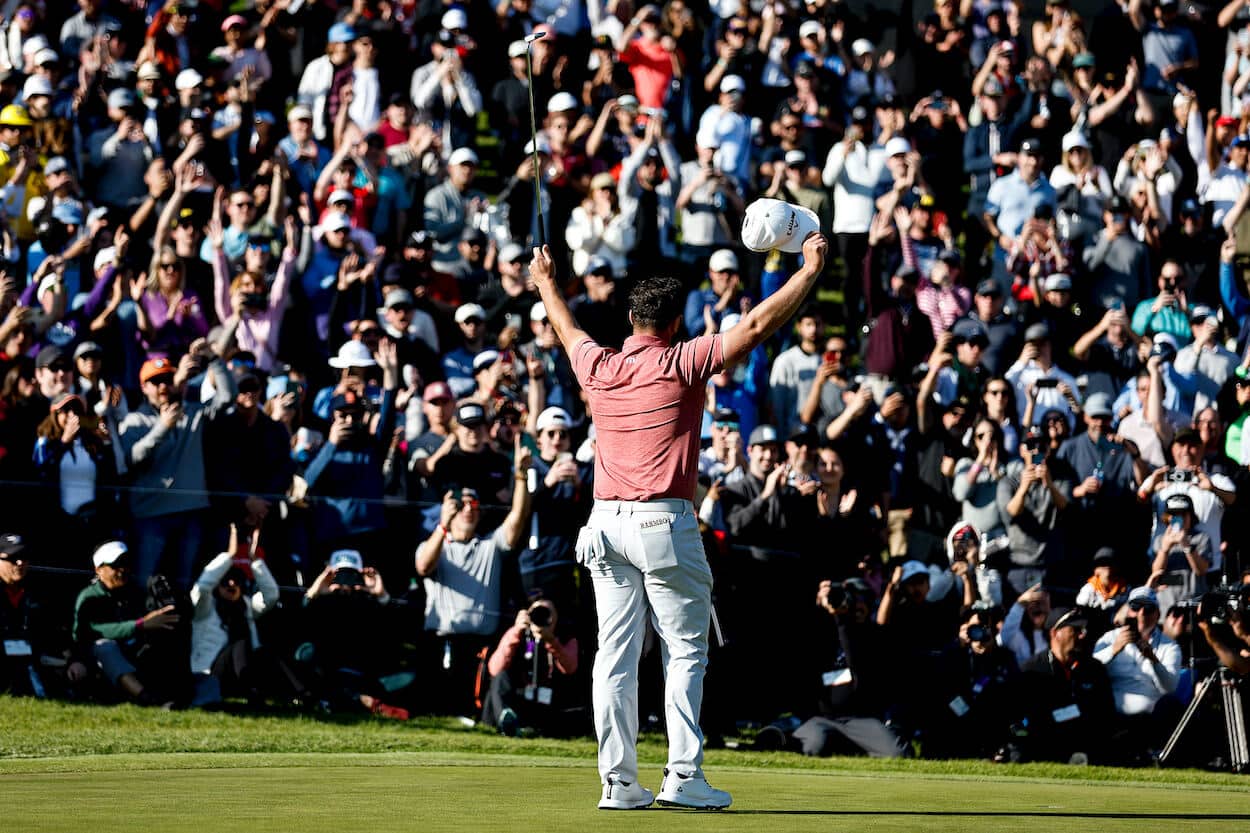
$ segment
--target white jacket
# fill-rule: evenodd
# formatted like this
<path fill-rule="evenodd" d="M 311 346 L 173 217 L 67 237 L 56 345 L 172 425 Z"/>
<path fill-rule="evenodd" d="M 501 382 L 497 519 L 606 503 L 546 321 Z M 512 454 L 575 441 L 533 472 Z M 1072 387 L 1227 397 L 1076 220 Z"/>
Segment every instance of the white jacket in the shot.
<path fill-rule="evenodd" d="M 584 273 L 592 257 L 599 256 L 607 260 L 616 276 L 624 274 L 627 268 L 627 258 L 634 248 L 636 239 L 635 216 L 620 211 L 607 220 L 598 216 L 593 216 L 583 207 L 579 205 L 573 209 L 565 234 L 566 243 L 572 251 L 572 263 L 575 273 L 580 275 Z"/>
<path fill-rule="evenodd" d="M 224 552 L 214 558 L 205 568 L 189 593 L 194 607 L 191 646 L 191 671 L 197 674 L 210 674 L 212 666 L 218 655 L 228 644 L 228 633 L 217 611 L 214 591 L 234 562 L 232 553 Z M 259 647 L 260 643 L 255 624 L 255 618 L 271 609 L 279 599 L 279 587 L 263 560 L 252 560 L 251 567 L 257 589 L 245 607 L 245 611 L 253 649 Z"/>

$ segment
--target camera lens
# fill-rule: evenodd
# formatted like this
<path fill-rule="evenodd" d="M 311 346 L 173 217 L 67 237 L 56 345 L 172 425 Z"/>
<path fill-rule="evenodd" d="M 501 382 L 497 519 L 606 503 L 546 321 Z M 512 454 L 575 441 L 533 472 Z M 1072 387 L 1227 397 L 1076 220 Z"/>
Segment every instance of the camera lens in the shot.
<path fill-rule="evenodd" d="M 534 626 L 541 628 L 545 628 L 550 624 L 551 618 L 551 614 L 550 609 L 544 606 L 536 606 L 529 611 L 529 619 Z"/>

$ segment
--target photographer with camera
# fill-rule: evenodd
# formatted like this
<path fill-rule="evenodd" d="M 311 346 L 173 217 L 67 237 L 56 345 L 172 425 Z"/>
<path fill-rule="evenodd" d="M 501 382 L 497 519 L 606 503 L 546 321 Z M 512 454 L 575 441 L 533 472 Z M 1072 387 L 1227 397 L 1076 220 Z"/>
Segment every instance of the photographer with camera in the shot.
<path fill-rule="evenodd" d="M 567 710 L 571 677 L 577 672 L 579 659 L 578 640 L 565 629 L 558 629 L 560 622 L 556 605 L 548 599 L 540 598 L 518 613 L 514 625 L 505 632 L 486 664 L 490 679 L 489 690 L 485 697 L 482 720 L 505 735 L 514 736 L 526 730 L 536 730 L 543 734 L 575 734 L 589 727 L 569 722 Z"/>
<path fill-rule="evenodd" d="M 1028 735 L 1023 741 L 1027 757 L 1037 760 L 1055 760 L 1075 763 L 1102 759 L 1115 709 L 1107 668 L 1089 658 L 1086 642 L 1086 620 L 1078 609 L 1057 608 L 1050 611 L 1044 624 L 1049 644 L 1021 665 L 1020 714 L 1027 719 Z"/>
<path fill-rule="evenodd" d="M 815 668 L 819 669 L 818 714 L 805 721 L 788 735 L 780 722 L 764 728 L 757 737 L 754 748 L 764 750 L 787 748 L 810 756 L 851 755 L 867 754 L 874 757 L 903 757 L 910 752 L 885 721 L 896 666 L 891 662 L 884 629 L 873 619 L 874 593 L 862 579 L 852 578 L 844 581 L 821 580 L 815 603 L 824 614 L 815 623 L 817 654 Z"/>
<path fill-rule="evenodd" d="M 1231 587 L 1222 587 L 1205 595 L 1202 599 L 1196 615 L 1197 626 L 1221 664 L 1239 677 L 1244 678 L 1250 674 L 1250 618 L 1246 615 L 1250 606 L 1250 589 L 1245 585 Z"/>
<path fill-rule="evenodd" d="M 489 645 L 500 628 L 503 598 L 502 578 L 505 558 L 518 552 L 528 532 L 531 497 L 527 484 L 532 455 L 518 432 L 514 444 L 514 486 L 510 509 L 502 524 L 485 537 L 477 535 L 482 510 L 477 491 L 465 487 L 444 494 L 438 526 L 416 550 L 415 570 L 424 580 L 426 596 L 425 630 L 431 634 L 430 644 L 442 660 L 430 656 L 425 664 L 434 690 L 443 692 L 445 706 L 458 714 L 472 714 L 473 682 L 479 666 L 478 653 Z"/>
<path fill-rule="evenodd" d="M 1121 751 L 1131 756 L 1145 748 L 1157 748 L 1180 716 L 1181 704 L 1174 695 L 1179 679 L 1182 656 L 1179 646 L 1159 628 L 1160 614 L 1158 595 L 1149 587 L 1138 587 L 1130 592 L 1128 604 L 1114 618 L 1121 624 L 1101 636 L 1093 648 L 1093 657 L 1106 666 L 1123 735 Z"/>
<path fill-rule="evenodd" d="M 188 657 L 184 655 L 178 663 L 170 663 L 171 657 L 149 650 L 161 636 L 176 629 L 181 619 L 173 603 L 148 611 L 142 586 L 131 578 L 132 557 L 127 546 L 119 541 L 108 541 L 97 547 L 92 557 L 96 577 L 77 597 L 74 613 L 73 636 L 80 656 L 93 658 L 94 663 L 113 687 L 130 700 L 143 705 L 167 704 L 179 688 L 180 676 L 174 669 L 182 669 L 184 675 L 189 665 Z M 72 668 L 69 679 L 76 681 Z"/>

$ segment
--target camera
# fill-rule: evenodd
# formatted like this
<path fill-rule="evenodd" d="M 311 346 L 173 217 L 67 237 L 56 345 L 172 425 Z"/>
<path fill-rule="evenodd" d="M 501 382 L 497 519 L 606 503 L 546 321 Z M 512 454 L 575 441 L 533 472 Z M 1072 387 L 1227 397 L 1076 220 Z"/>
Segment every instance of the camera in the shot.
<path fill-rule="evenodd" d="M 242 305 L 250 309 L 258 309 L 262 310 L 268 308 L 268 296 L 264 293 L 245 293 L 242 298 Z"/>
<path fill-rule="evenodd" d="M 828 604 L 835 609 L 842 609 L 847 603 L 847 593 L 845 587 L 841 584 L 837 583 L 833 583 L 827 594 Z"/>
<path fill-rule="evenodd" d="M 991 641 L 993 637 L 990 630 L 986 627 L 978 624 L 969 626 L 967 633 L 968 638 L 970 642 L 979 643 L 983 643 Z"/>
<path fill-rule="evenodd" d="M 1250 588 L 1245 585 L 1233 585 L 1223 584 L 1203 595 L 1196 613 L 1197 621 L 1205 621 L 1215 625 L 1227 625 L 1233 620 L 1242 616 L 1247 608 L 1247 596 L 1250 592 Z"/>
<path fill-rule="evenodd" d="M 1172 483 L 1191 483 L 1194 479 L 1194 472 L 1189 470 L 1173 469 L 1167 473 L 1167 482 Z"/>
<path fill-rule="evenodd" d="M 1058 378 L 1040 378 L 1035 382 L 1036 386 L 1039 390 L 1057 388 L 1059 383 Z"/>
<path fill-rule="evenodd" d="M 531 607 L 528 613 L 531 624 L 537 628 L 545 628 L 549 626 L 551 622 L 551 609 L 543 605 L 536 605 Z"/>
<path fill-rule="evenodd" d="M 361 588 L 365 584 L 363 576 L 360 571 L 350 567 L 343 567 L 335 571 L 333 583 L 348 588 Z"/>

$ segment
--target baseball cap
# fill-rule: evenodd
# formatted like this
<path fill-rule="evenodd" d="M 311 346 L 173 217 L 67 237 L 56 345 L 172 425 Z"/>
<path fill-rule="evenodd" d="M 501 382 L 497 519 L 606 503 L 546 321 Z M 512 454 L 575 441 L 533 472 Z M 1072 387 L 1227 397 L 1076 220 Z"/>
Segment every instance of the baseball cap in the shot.
<path fill-rule="evenodd" d="M 631 112 L 635 111 L 639 108 L 640 104 L 636 96 L 627 93 L 621 96 L 617 99 L 617 106 Z"/>
<path fill-rule="evenodd" d="M 613 268 L 610 262 L 604 257 L 598 255 L 594 255 L 589 258 L 583 273 L 583 277 L 591 275 L 599 275 L 615 281 L 615 276 Z"/>
<path fill-rule="evenodd" d="M 85 408 L 84 400 L 76 394 L 69 392 L 62 392 L 53 399 L 50 406 L 51 412 L 56 412 L 72 404 L 77 403 L 80 410 Z"/>
<path fill-rule="evenodd" d="M 807 156 L 806 152 L 800 149 L 796 149 L 785 152 L 784 161 L 787 166 L 794 167 L 804 166 L 807 162 Z"/>
<path fill-rule="evenodd" d="M 348 390 L 333 397 L 330 403 L 330 411 L 362 411 L 366 409 L 366 401 L 354 391 Z"/>
<path fill-rule="evenodd" d="M 1055 273 L 1046 278 L 1043 285 L 1044 292 L 1059 291 L 1070 291 L 1072 287 L 1072 282 L 1070 277 L 1063 273 Z"/>
<path fill-rule="evenodd" d="M 799 445 L 805 445 L 813 448 L 819 444 L 820 436 L 814 427 L 801 424 L 793 430 L 787 438 L 787 441 L 795 443 Z"/>
<path fill-rule="evenodd" d="M 499 251 L 497 261 L 501 263 L 512 263 L 522 259 L 525 254 L 525 248 L 514 242 L 510 242 L 505 244 Z"/>
<path fill-rule="evenodd" d="M 236 14 L 232 14 L 223 21 L 220 28 L 223 33 L 236 26 L 246 28 L 248 24 L 247 20 L 242 15 Z"/>
<path fill-rule="evenodd" d="M 1020 146 L 1019 152 L 1025 154 L 1036 156 L 1042 155 L 1043 150 L 1041 141 L 1035 138 L 1031 138 L 1023 141 Z"/>
<path fill-rule="evenodd" d="M 713 423 L 718 423 L 738 425 L 740 422 L 740 415 L 735 409 L 722 407 L 716 409 L 713 414 Z"/>
<path fill-rule="evenodd" d="M 741 76 L 731 74 L 724 77 L 720 82 L 719 89 L 721 93 L 742 93 L 746 91 L 746 84 L 744 80 Z"/>
<path fill-rule="evenodd" d="M 909 153 L 912 149 L 910 142 L 903 137 L 895 136 L 887 141 L 884 148 L 884 155 L 887 157 L 898 155 L 903 155 Z"/>
<path fill-rule="evenodd" d="M 409 290 L 402 288 L 394 288 L 387 292 L 384 299 L 383 308 L 390 309 L 398 306 L 405 305 L 410 307 L 415 305 L 415 298 Z"/>
<path fill-rule="evenodd" d="M 351 222 L 349 217 L 345 214 L 339 211 L 329 212 L 321 227 L 324 233 L 349 228 L 351 227 Z"/>
<path fill-rule="evenodd" d="M 104 351 L 102 347 L 97 343 L 93 341 L 83 341 L 74 349 L 73 358 L 76 360 L 85 356 L 92 355 L 103 355 Z"/>
<path fill-rule="evenodd" d="M 461 425 L 468 427 L 475 427 L 486 423 L 486 412 L 481 404 L 474 402 L 466 402 L 459 405 L 456 410 L 455 419 Z"/>
<path fill-rule="evenodd" d="M 499 360 L 500 356 L 499 351 L 492 349 L 487 349 L 477 354 L 474 358 L 472 364 L 474 374 Z"/>
<path fill-rule="evenodd" d="M 126 88 L 118 88 L 113 90 L 108 94 L 107 101 L 107 106 L 111 109 L 123 109 L 135 105 L 137 99 L 133 91 Z"/>
<path fill-rule="evenodd" d="M 176 369 L 175 365 L 170 359 L 163 357 L 157 357 L 145 361 L 141 368 L 139 376 L 141 384 L 145 384 L 155 378 L 163 376 L 174 376 Z"/>
<path fill-rule="evenodd" d="M 1244 147 L 1250 144 L 1250 135 L 1244 134 L 1239 134 L 1231 141 L 1231 147 Z"/>
<path fill-rule="evenodd" d="M 1090 68 L 1096 67 L 1096 58 L 1091 52 L 1082 52 L 1073 57 L 1072 62 L 1073 69 Z"/>
<path fill-rule="evenodd" d="M 917 560 L 908 560 L 903 563 L 900 583 L 905 583 L 911 580 L 923 576 L 928 578 L 929 572 L 926 566 L 921 562 Z"/>
<path fill-rule="evenodd" d="M 1192 307 L 1190 311 L 1190 322 L 1194 324 L 1198 323 L 1208 318 L 1215 316 L 1214 310 L 1208 306 L 1199 304 Z"/>
<path fill-rule="evenodd" d="M 1045 322 L 1039 322 L 1029 326 L 1025 331 L 1024 338 L 1025 343 L 1041 341 L 1049 339 L 1051 334 L 1049 325 Z"/>
<path fill-rule="evenodd" d="M 1165 511 L 1170 514 L 1186 513 L 1191 514 L 1194 512 L 1193 502 L 1189 496 L 1183 493 L 1174 493 L 1167 498 L 1165 504 Z"/>
<path fill-rule="evenodd" d="M 468 303 L 460 306 L 456 311 L 454 318 L 457 323 L 463 323 L 471 318 L 476 318 L 484 321 L 486 317 L 485 309 L 480 305 L 475 303 Z"/>
<path fill-rule="evenodd" d="M 353 28 L 350 24 L 340 22 L 332 25 L 328 31 L 327 39 L 329 43 L 349 43 L 356 40 L 356 34 Z"/>
<path fill-rule="evenodd" d="M 99 567 L 107 565 L 114 565 L 128 555 L 128 548 L 123 542 L 114 540 L 103 543 L 93 552 L 92 559 L 94 567 Z"/>
<path fill-rule="evenodd" d="M 856 57 L 861 57 L 874 51 L 874 44 L 869 40 L 865 38 L 860 38 L 853 41 L 851 46 L 852 54 Z"/>
<path fill-rule="evenodd" d="M 448 30 L 462 30 L 467 29 L 469 24 L 468 17 L 464 10 L 457 7 L 451 8 L 442 15 L 440 22 L 442 28 Z"/>
<path fill-rule="evenodd" d="M 531 139 L 524 147 L 523 152 L 527 154 L 532 154 L 536 152 L 544 154 L 551 154 L 551 146 L 549 141 L 545 135 L 539 134 L 535 139 Z"/>
<path fill-rule="evenodd" d="M 816 20 L 809 19 L 803 21 L 799 27 L 799 31 L 800 37 L 805 37 L 819 34 L 823 29 L 822 24 Z"/>
<path fill-rule="evenodd" d="M 544 321 L 548 319 L 547 309 L 544 302 L 540 301 L 534 304 L 530 309 L 529 316 L 531 321 Z"/>
<path fill-rule="evenodd" d="M 1093 564 L 1114 563 L 1116 559 L 1115 551 L 1110 547 L 1101 547 L 1094 553 L 1093 560 Z"/>
<path fill-rule="evenodd" d="M 34 55 L 34 62 L 36 66 L 44 66 L 50 64 L 54 64 L 59 62 L 60 58 L 57 52 L 50 48 L 44 48 L 37 51 Z"/>
<path fill-rule="evenodd" d="M 1046 630 L 1051 631 L 1063 627 L 1069 627 L 1083 629 L 1087 626 L 1087 619 L 1078 608 L 1069 608 L 1059 607 L 1051 610 L 1047 617 L 1045 624 Z"/>
<path fill-rule="evenodd" d="M 1001 83 L 996 78 L 991 77 L 983 84 L 982 88 L 981 95 L 987 97 L 998 97 L 1004 95 L 1004 89 Z"/>
<path fill-rule="evenodd" d="M 758 252 L 765 252 L 775 249 L 790 253 L 801 252 L 804 240 L 811 234 L 819 232 L 820 224 L 818 216 L 809 209 L 774 199 L 763 198 L 755 201 L 746 210 L 742 227 L 742 240 L 748 249 Z"/>
<path fill-rule="evenodd" d="M 479 158 L 475 151 L 467 147 L 462 147 L 454 150 L 451 154 L 448 160 L 448 167 L 467 164 L 477 166 L 479 163 Z"/>
<path fill-rule="evenodd" d="M 1202 208 L 1198 202 L 1192 198 L 1183 201 L 1179 208 L 1179 214 L 1183 217 L 1197 217 L 1202 215 Z"/>
<path fill-rule="evenodd" d="M 984 279 L 976 285 L 976 294 L 989 297 L 997 297 L 1002 295 L 1002 289 L 994 279 Z"/>
<path fill-rule="evenodd" d="M 332 553 L 329 564 L 330 568 L 336 570 L 345 568 L 360 571 L 364 569 L 363 559 L 359 551 L 350 549 L 342 549 Z"/>
<path fill-rule="evenodd" d="M 312 109 L 306 105 L 298 104 L 290 109 L 287 114 L 287 118 L 288 122 L 303 120 L 313 121 L 314 115 Z"/>
<path fill-rule="evenodd" d="M 24 540 L 21 535 L 10 533 L 8 534 L 0 535 L 0 555 L 11 556 L 21 555 L 25 551 L 26 547 Z"/>
<path fill-rule="evenodd" d="M 138 68 L 137 75 L 138 80 L 160 80 L 161 76 L 161 72 L 159 68 L 155 63 L 149 62 L 145 62 Z"/>
<path fill-rule="evenodd" d="M 1173 437 L 1172 443 L 1182 445 L 1202 445 L 1202 440 L 1198 431 L 1190 426 L 1186 426 L 1177 430 Z"/>
<path fill-rule="evenodd" d="M 550 428 L 568 428 L 572 426 L 573 422 L 571 415 L 562 408 L 553 406 L 545 409 L 538 416 L 535 427 L 538 432 L 544 431 Z"/>
<path fill-rule="evenodd" d="M 1158 608 L 1158 597 L 1154 589 L 1146 586 L 1142 586 L 1133 589 L 1130 593 L 1128 598 L 1128 602 L 1132 607 L 1135 603 L 1138 605 L 1152 605 Z"/>
<path fill-rule="evenodd" d="M 955 339 L 965 342 L 971 341 L 975 339 L 984 340 L 988 338 L 987 332 L 980 322 L 969 318 L 962 318 L 955 322 L 951 329 L 951 332 Z"/>
<path fill-rule="evenodd" d="M 1105 393 L 1093 393 L 1086 400 L 1083 406 L 1083 413 L 1089 417 L 1111 417 L 1113 413 L 1111 400 Z"/>
<path fill-rule="evenodd" d="M 708 262 L 708 270 L 715 272 L 731 272 L 738 271 L 740 267 L 738 259 L 736 255 L 732 250 L 726 249 L 719 249 L 712 254 Z"/>
<path fill-rule="evenodd" d="M 510 43 L 508 47 L 508 54 L 509 58 L 524 57 L 527 51 L 527 45 L 524 40 L 515 40 Z"/>
<path fill-rule="evenodd" d="M 1089 149 L 1090 145 L 1088 140 L 1082 132 L 1073 130 L 1065 134 L 1062 140 L 1062 149 L 1065 154 L 1073 148 L 1082 148 Z"/>
<path fill-rule="evenodd" d="M 69 169 L 68 161 L 62 156 L 55 156 L 48 160 L 44 168 L 45 175 L 60 173 Z"/>
<path fill-rule="evenodd" d="M 547 109 L 549 113 L 563 112 L 578 109 L 578 101 L 570 92 L 562 91 L 555 94 L 548 100 Z"/>
<path fill-rule="evenodd" d="M 54 91 L 51 82 L 44 76 L 38 75 L 27 78 L 23 87 L 22 98 L 30 98 L 34 96 L 51 96 Z"/>
<path fill-rule="evenodd" d="M 614 190 L 616 187 L 616 182 L 611 173 L 605 172 L 601 172 L 593 176 L 590 183 L 590 189 L 593 191 L 603 189 L 609 189 Z"/>
<path fill-rule="evenodd" d="M 377 363 L 367 347 L 362 341 L 348 340 L 341 345 L 336 355 L 327 361 L 330 366 L 337 369 L 343 369 L 355 367 L 375 367 Z"/>
<path fill-rule="evenodd" d="M 204 77 L 196 70 L 192 68 L 188 68 L 179 72 L 175 79 L 175 88 L 180 91 L 192 89 L 204 83 Z"/>
<path fill-rule="evenodd" d="M 453 394 L 449 386 L 445 382 L 439 381 L 428 383 L 423 393 L 423 401 L 428 403 L 438 399 L 454 400 Z"/>
<path fill-rule="evenodd" d="M 756 426 L 749 435 L 748 441 L 748 445 L 754 445 L 775 444 L 779 443 L 779 436 L 775 427 L 771 425 L 766 424 Z"/>
<path fill-rule="evenodd" d="M 54 205 L 52 212 L 52 217 L 63 224 L 79 226 L 83 224 L 84 218 L 81 205 L 75 201 L 68 200 Z"/>
<path fill-rule="evenodd" d="M 332 192 L 327 199 L 328 204 L 333 205 L 339 203 L 347 203 L 354 204 L 355 198 L 352 192 L 347 189 L 339 189 Z"/>

